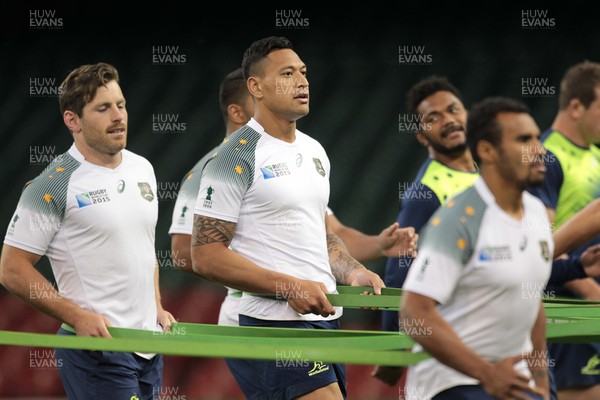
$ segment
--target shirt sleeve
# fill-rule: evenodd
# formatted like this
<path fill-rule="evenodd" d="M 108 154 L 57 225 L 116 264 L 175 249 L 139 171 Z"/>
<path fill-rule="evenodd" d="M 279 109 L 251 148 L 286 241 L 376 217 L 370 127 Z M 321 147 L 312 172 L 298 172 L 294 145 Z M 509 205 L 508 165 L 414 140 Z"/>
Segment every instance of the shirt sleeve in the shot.
<path fill-rule="evenodd" d="M 418 234 L 432 215 L 436 212 L 440 205 L 438 198 L 432 190 L 427 185 L 415 185 L 417 189 L 405 192 L 402 200 L 401 209 L 397 221 L 402 228 L 407 227 L 413 227 Z M 394 258 L 390 257 L 387 261 L 385 276 L 385 283 L 387 287 L 401 288 L 406 278 L 408 271 L 414 260 L 410 257 L 404 257 Z"/>
<path fill-rule="evenodd" d="M 564 175 L 558 158 L 550 151 L 546 150 L 547 153 L 545 157 L 546 161 L 546 172 L 544 182 L 540 187 L 531 187 L 527 189 L 530 193 L 540 199 L 548 209 L 556 209 L 561 186 L 562 186 L 564 179 Z"/>
<path fill-rule="evenodd" d="M 579 257 L 572 257 L 568 259 L 558 259 L 553 261 L 550 278 L 549 277 L 548 285 L 562 285 L 571 280 L 585 278 L 587 275 L 580 261 Z"/>
<path fill-rule="evenodd" d="M 244 195 L 253 183 L 254 175 L 254 157 L 247 157 L 248 153 L 238 153 L 225 148 L 213 159 L 203 169 L 200 185 L 195 205 L 194 213 L 231 222 L 237 223 Z"/>
<path fill-rule="evenodd" d="M 401 209 L 397 219 L 401 227 L 413 227 L 417 233 L 425 226 L 429 219 L 436 211 L 440 205 L 438 198 L 432 190 L 427 185 L 421 184 L 416 189 L 405 192 L 402 200 Z"/>
<path fill-rule="evenodd" d="M 463 273 L 466 264 L 471 255 L 474 245 L 466 230 L 465 226 L 452 217 L 451 211 L 442 208 L 436 212 L 424 230 L 422 241 L 422 248 L 410 268 L 404 286 L 404 290 L 420 294 L 429 297 L 442 304 L 449 300 L 457 284 Z"/>
<path fill-rule="evenodd" d="M 11 218 L 4 242 L 6 244 L 41 256 L 45 254 L 56 233 L 61 229 L 64 213 L 65 194 L 61 188 L 51 184 L 45 176 L 37 178 L 25 187 L 22 193 L 15 212 Z"/>
<path fill-rule="evenodd" d="M 172 215 L 172 221 L 169 230 L 169 234 L 181 234 L 192 235 L 194 210 L 199 189 L 200 180 L 193 177 L 188 178 L 191 172 L 186 175 L 183 181 L 176 200 Z M 198 175 L 202 172 L 198 171 Z"/>

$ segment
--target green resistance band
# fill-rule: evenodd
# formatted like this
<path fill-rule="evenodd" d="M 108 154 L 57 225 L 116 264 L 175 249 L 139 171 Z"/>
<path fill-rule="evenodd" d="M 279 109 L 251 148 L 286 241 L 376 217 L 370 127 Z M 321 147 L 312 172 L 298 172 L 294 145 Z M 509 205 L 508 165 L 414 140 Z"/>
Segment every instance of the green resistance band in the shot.
<path fill-rule="evenodd" d="M 120 328 L 109 328 L 113 339 L 0 331 L 0 344 L 40 347 L 68 348 L 90 350 L 138 352 L 201 357 L 246 358 L 268 360 L 313 361 L 369 365 L 406 366 L 415 364 L 429 357 L 426 353 L 413 353 L 408 351 L 415 343 L 403 333 L 351 330 L 332 330 L 250 327 L 233 327 L 202 324 L 176 323 L 168 333 Z M 552 300 L 544 303 L 549 321 L 547 325 L 547 339 L 552 342 L 585 343 L 600 341 L 600 307 L 591 306 L 592 302 Z M 372 287 L 341 287 L 338 294 L 327 295 L 332 304 L 346 307 L 365 308 L 373 307 L 398 309 L 402 293 L 401 289 L 383 289 L 381 296 L 363 295 L 364 291 L 372 294 Z"/>
<path fill-rule="evenodd" d="M 373 287 L 360 287 L 338 286 L 338 294 L 328 294 L 327 296 L 332 305 L 350 308 L 371 308 L 376 307 L 380 309 L 391 310 L 399 310 L 402 295 L 402 289 L 390 288 L 383 288 L 381 295 L 373 296 Z M 600 318 L 600 301 L 588 301 L 576 299 L 559 297 L 553 298 L 542 298 L 548 318 L 557 318 L 570 316 L 572 318 Z M 371 295 L 363 295 L 367 293 Z"/>
<path fill-rule="evenodd" d="M 547 323 L 546 328 L 546 337 L 549 342 L 570 343 L 600 343 L 600 321 L 596 320 L 587 320 L 585 321 L 573 321 L 565 322 Z"/>
<path fill-rule="evenodd" d="M 567 319 L 600 319 L 600 307 L 593 305 L 573 305 L 551 304 L 545 304 L 545 308 L 546 318 Z M 600 320 L 598 328 L 600 332 Z"/>
<path fill-rule="evenodd" d="M 245 358 L 267 360 L 276 360 L 317 361 L 352 364 L 402 366 L 412 365 L 428 358 L 427 354 L 407 351 L 413 344 L 412 340 L 401 333 L 345 330 L 317 330 L 247 327 L 230 327 L 200 324 L 176 323 L 168 333 L 119 328 L 109 328 L 113 339 L 58 335 L 0 331 L 0 344 L 39 347 L 64 348 L 103 351 L 114 351 L 156 353 L 170 355 L 221 358 Z M 585 343 L 600 341 L 600 337 L 597 320 L 549 324 L 547 331 L 548 340 L 554 342 Z"/>
<path fill-rule="evenodd" d="M 236 327 L 222 327 L 218 330 L 212 329 L 213 325 L 178 323 L 173 326 L 170 333 L 158 333 L 140 330 L 117 328 L 110 330 L 114 338 L 131 338 L 150 339 L 161 338 L 193 341 L 208 344 L 237 344 L 242 343 L 250 345 L 262 345 L 267 343 L 278 348 L 303 347 L 335 348 L 339 350 L 348 349 L 373 350 L 393 350 L 410 349 L 414 343 L 409 337 L 392 332 L 386 332 L 380 335 L 373 335 L 368 331 L 351 331 L 280 328 Z M 338 332 L 337 336 L 328 333 L 330 332 Z"/>
<path fill-rule="evenodd" d="M 268 332 L 261 331 L 268 328 L 248 328 L 252 330 L 258 330 L 263 332 L 254 332 L 254 336 L 235 336 L 240 334 L 237 327 L 232 327 L 229 336 L 194 333 L 189 332 L 199 332 L 206 327 L 196 324 L 183 324 L 179 323 L 172 326 L 173 333 L 152 332 L 119 328 L 109 328 L 113 339 L 60 335 L 0 331 L 0 344 L 39 347 L 64 348 L 103 351 L 113 351 L 155 353 L 173 355 L 218 358 L 242 358 L 266 360 L 309 361 L 369 365 L 408 366 L 428 358 L 427 354 L 398 350 L 376 350 L 372 348 L 382 348 L 407 347 L 403 341 L 408 339 L 392 333 L 396 338 L 389 337 L 385 345 L 369 344 L 354 332 L 349 342 L 345 343 L 346 337 L 330 338 L 305 338 L 299 342 L 298 338 L 277 336 L 277 327 Z M 367 332 L 366 336 L 375 342 L 382 338 Z M 246 328 L 242 333 L 248 333 Z M 221 327 L 226 331 L 228 327 Z"/>

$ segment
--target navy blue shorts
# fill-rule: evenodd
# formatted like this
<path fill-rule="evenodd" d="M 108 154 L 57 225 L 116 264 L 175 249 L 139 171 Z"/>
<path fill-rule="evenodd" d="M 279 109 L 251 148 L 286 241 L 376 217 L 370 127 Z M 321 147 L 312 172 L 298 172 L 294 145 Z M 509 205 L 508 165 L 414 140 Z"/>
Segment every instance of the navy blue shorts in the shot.
<path fill-rule="evenodd" d="M 381 330 L 386 331 L 399 332 L 399 312 L 395 311 L 383 310 L 381 313 Z"/>
<path fill-rule="evenodd" d="M 128 399 L 151 400 L 159 397 L 161 389 L 163 361 L 161 355 L 157 355 L 149 360 L 132 353 L 101 351 L 93 351 L 57 348 L 55 352 L 60 377 L 69 399 L 103 400 L 108 399 Z M 75 335 L 61 328 L 57 334 L 62 335 Z"/>
<path fill-rule="evenodd" d="M 431 400 L 494 400 L 495 398 L 486 393 L 481 385 L 461 385 L 445 390 L 434 396 L 433 396 Z M 543 400 L 542 396 L 528 394 L 530 399 L 535 400 Z"/>
<path fill-rule="evenodd" d="M 248 360 L 250 366 L 244 370 L 240 370 L 236 372 L 250 378 L 258 375 L 261 388 L 260 393 L 253 393 L 250 399 L 268 398 L 275 400 L 288 400 L 304 395 L 331 384 L 337 382 L 345 399 L 346 396 L 346 383 L 345 368 L 343 364 L 334 364 L 305 359 L 300 352 L 292 348 L 286 349 L 281 348 L 279 357 L 275 354 L 275 361 L 253 360 Z M 338 320 L 330 321 L 281 321 L 261 320 L 243 315 L 239 315 L 240 326 L 253 326 L 287 328 L 320 329 L 340 329 Z"/>
<path fill-rule="evenodd" d="M 591 386 L 600 384 L 600 344 L 577 344 L 555 343 L 548 343 L 548 351 L 550 356 L 550 360 L 554 362 L 554 376 L 558 390 L 570 388 Z"/>
<path fill-rule="evenodd" d="M 557 395 L 557 391 L 556 384 L 554 376 L 554 367 L 550 368 L 548 368 L 549 384 L 550 388 L 550 400 L 558 400 Z M 550 365 L 550 361 L 548 359 L 548 365 Z"/>
<path fill-rule="evenodd" d="M 245 396 L 249 400 L 268 400 L 268 396 L 263 392 L 259 377 L 259 376 L 253 368 L 252 360 L 242 359 L 225 359 L 225 360 L 230 371 L 236 380 Z"/>

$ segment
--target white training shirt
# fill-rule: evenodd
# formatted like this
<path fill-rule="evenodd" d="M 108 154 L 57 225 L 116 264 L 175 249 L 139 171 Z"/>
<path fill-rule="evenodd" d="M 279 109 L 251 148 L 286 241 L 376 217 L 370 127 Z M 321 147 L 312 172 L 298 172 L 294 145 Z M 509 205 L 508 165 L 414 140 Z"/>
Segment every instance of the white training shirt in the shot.
<path fill-rule="evenodd" d="M 329 178 L 330 164 L 324 149 L 317 141 L 296 129 L 294 143 L 284 142 L 268 134 L 259 123 L 252 118 L 246 126 L 233 133 L 219 149 L 218 155 L 205 166 L 195 209 L 196 214 L 236 223 L 236 231 L 231 243 L 231 249 L 263 268 L 304 279 L 322 282 L 330 293 L 336 293 L 336 282 L 330 268 L 326 241 L 325 216 L 329 194 Z M 341 308 L 336 308 L 336 314 L 327 318 L 312 314 L 301 315 L 292 309 L 286 301 L 244 294 L 240 302 L 240 314 L 267 320 L 331 320 L 339 318 L 342 312 Z M 280 287 L 277 292 L 292 292 L 294 287 Z"/>
<path fill-rule="evenodd" d="M 403 289 L 429 297 L 439 302 L 437 311 L 452 327 L 466 346 L 487 360 L 496 361 L 509 356 L 521 355 L 532 350 L 530 335 L 541 305 L 542 292 L 549 278 L 554 244 L 545 207 L 538 199 L 526 192 L 523 192 L 524 218 L 520 221 L 509 216 L 496 204 L 495 199 L 483 180 L 479 177 L 474 186 L 445 203 L 431 218 L 420 242 L 420 252 L 412 265 Z M 409 368 L 406 393 L 409 400 L 427 399 L 447 389 L 461 385 L 475 385 L 479 382 L 431 358 Z M 404 332 L 420 335 L 434 335 L 416 321 L 400 327 Z M 522 373 L 531 376 L 524 361 L 514 367 Z M 422 347 L 418 345 L 412 350 L 421 351 Z"/>
<path fill-rule="evenodd" d="M 172 216 L 172 222 L 168 234 L 179 234 L 192 235 L 193 231 L 194 209 L 199 189 L 202 172 L 205 165 L 217 152 L 218 147 L 215 147 L 198 161 L 190 171 L 185 175 L 178 193 Z"/>
<path fill-rule="evenodd" d="M 185 175 L 177 197 L 172 216 L 172 222 L 169 230 L 169 234 L 175 234 L 192 235 L 193 231 L 194 209 L 199 190 L 202 171 L 205 165 L 217 152 L 218 147 L 215 147 L 198 161 L 192 169 Z M 218 325 L 235 326 L 239 326 L 238 310 L 238 306 L 241 295 L 240 291 L 231 288 L 227 288 L 227 295 L 222 304 L 219 314 Z"/>
<path fill-rule="evenodd" d="M 223 301 L 220 307 L 217 324 L 223 326 L 239 326 L 239 304 L 241 299 L 242 293 L 233 289 L 228 288 L 228 292 Z"/>
<path fill-rule="evenodd" d="M 122 162 L 117 168 L 112 169 L 88 163 L 74 144 L 67 152 L 59 156 L 37 177 L 25 187 L 3 243 L 41 256 L 46 255 L 50 261 L 60 295 L 87 310 L 103 315 L 116 327 L 157 330 L 157 316 L 154 279 L 156 264 L 154 241 L 158 210 L 155 175 L 151 164 L 144 158 L 126 150 L 122 150 Z"/>

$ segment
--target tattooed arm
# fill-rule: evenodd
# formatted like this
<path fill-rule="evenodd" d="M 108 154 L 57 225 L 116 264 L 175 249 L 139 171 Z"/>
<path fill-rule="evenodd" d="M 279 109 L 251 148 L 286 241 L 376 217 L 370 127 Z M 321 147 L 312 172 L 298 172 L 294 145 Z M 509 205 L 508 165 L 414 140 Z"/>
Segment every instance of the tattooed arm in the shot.
<path fill-rule="evenodd" d="M 192 260 L 192 265 L 194 272 L 206 278 L 243 291 L 251 293 L 272 295 L 278 298 L 286 300 L 294 310 L 301 314 L 314 313 L 326 317 L 336 312 L 326 297 L 327 290 L 322 283 L 297 278 L 263 268 L 228 248 L 235 232 L 236 224 L 231 222 L 195 214 L 191 246 Z"/>
<path fill-rule="evenodd" d="M 194 222 L 192 247 L 196 247 L 213 243 L 221 243 L 226 247 L 228 247 L 235 232 L 236 224 L 231 222 L 209 217 L 206 217 L 196 214 L 194 216 Z"/>
<path fill-rule="evenodd" d="M 329 256 L 329 260 L 332 272 L 337 281 L 342 284 L 354 286 L 373 286 L 375 294 L 381 294 L 381 288 L 386 286 L 378 275 L 367 269 L 350 255 L 346 247 L 339 237 L 333 232 L 327 222 L 327 216 L 325 217 L 327 232 L 327 245 Z"/>
<path fill-rule="evenodd" d="M 382 257 L 397 257 L 401 254 L 406 255 L 416 256 L 416 248 L 419 236 L 412 227 L 400 228 L 397 222 L 384 229 L 377 235 L 368 235 L 353 228 L 345 225 L 333 214 L 326 216 L 327 223 L 331 229 L 342 241 L 351 255 L 360 262 L 367 262 L 376 260 Z"/>

